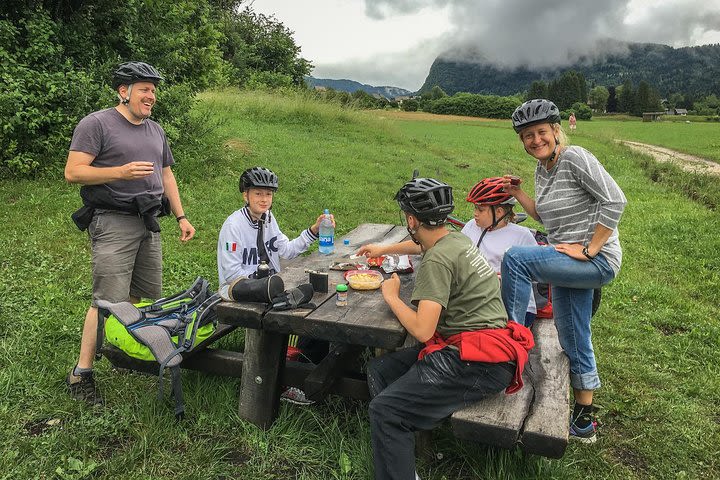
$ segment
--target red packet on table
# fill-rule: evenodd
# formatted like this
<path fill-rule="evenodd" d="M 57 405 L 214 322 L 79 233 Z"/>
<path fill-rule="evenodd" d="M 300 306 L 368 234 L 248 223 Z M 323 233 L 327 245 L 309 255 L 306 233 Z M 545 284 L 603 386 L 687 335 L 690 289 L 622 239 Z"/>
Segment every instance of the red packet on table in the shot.
<path fill-rule="evenodd" d="M 373 267 L 381 267 L 383 263 L 383 262 L 386 258 L 386 256 L 382 255 L 378 257 L 371 257 L 367 258 L 367 262 L 368 266 Z"/>

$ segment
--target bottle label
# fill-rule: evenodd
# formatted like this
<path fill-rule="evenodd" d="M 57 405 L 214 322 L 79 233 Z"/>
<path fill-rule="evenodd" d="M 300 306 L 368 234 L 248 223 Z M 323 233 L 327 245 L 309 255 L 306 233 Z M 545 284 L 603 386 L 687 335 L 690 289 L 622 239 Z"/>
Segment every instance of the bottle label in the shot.
<path fill-rule="evenodd" d="M 322 246 L 332 246 L 334 243 L 334 235 L 320 235 L 319 238 L 319 245 Z"/>

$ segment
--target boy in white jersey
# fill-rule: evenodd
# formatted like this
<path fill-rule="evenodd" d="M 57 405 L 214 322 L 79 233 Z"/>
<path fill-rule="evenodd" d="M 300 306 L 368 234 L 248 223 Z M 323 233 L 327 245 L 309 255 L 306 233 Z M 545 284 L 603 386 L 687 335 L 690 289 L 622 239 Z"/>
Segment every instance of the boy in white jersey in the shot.
<path fill-rule="evenodd" d="M 220 290 L 231 286 L 239 280 L 258 277 L 258 267 L 263 261 L 269 268 L 269 275 L 281 272 L 280 258 L 292 259 L 304 252 L 318 237 L 319 228 L 323 215 L 318 216 L 314 224 L 305 230 L 292 241 L 281 231 L 275 216 L 271 211 L 274 195 L 278 188 L 278 178 L 275 173 L 265 167 L 253 167 L 244 171 L 240 177 L 239 188 L 246 206 L 231 214 L 224 222 L 219 235 L 217 250 L 217 259 Z M 298 345 L 306 358 L 316 363 L 327 354 L 328 346 L 327 342 L 320 342 L 301 338 Z M 313 402 L 304 400 L 304 394 L 298 390 L 291 387 L 283 393 L 283 398 L 294 403 L 305 404 Z"/>
<path fill-rule="evenodd" d="M 535 246 L 537 242 L 529 229 L 518 225 L 512 222 L 514 216 L 513 207 L 516 201 L 511 195 L 503 191 L 503 177 L 490 177 L 482 180 L 473 187 L 467 195 L 466 200 L 475 205 L 473 220 L 467 222 L 461 232 L 469 237 L 478 248 L 493 269 L 499 276 L 501 269 L 501 263 L 506 250 L 515 245 L 522 245 Z M 531 326 L 535 319 L 537 311 L 535 299 L 531 295 L 525 318 L 525 326 Z"/>

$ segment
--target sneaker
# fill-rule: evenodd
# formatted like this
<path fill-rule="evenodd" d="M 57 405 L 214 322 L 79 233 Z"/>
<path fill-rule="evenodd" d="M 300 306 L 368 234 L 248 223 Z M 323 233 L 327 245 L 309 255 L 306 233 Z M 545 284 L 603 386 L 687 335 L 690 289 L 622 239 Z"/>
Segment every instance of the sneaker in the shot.
<path fill-rule="evenodd" d="M 281 394 L 280 399 L 287 402 L 299 405 L 310 405 L 315 403 L 315 401 L 308 399 L 305 394 L 303 390 L 295 387 L 287 387 L 285 391 Z"/>
<path fill-rule="evenodd" d="M 71 397 L 76 400 L 84 402 L 92 406 L 103 404 L 103 400 L 98 390 L 95 385 L 93 374 L 92 372 L 84 373 L 80 375 L 74 375 L 71 370 L 66 377 L 66 384 Z"/>
<path fill-rule="evenodd" d="M 592 421 L 584 428 L 579 427 L 573 420 L 570 425 L 570 439 L 576 441 L 583 443 L 595 443 L 597 439 L 597 431 L 598 423 L 593 418 Z M 580 418 L 588 419 L 589 415 L 582 415 Z"/>

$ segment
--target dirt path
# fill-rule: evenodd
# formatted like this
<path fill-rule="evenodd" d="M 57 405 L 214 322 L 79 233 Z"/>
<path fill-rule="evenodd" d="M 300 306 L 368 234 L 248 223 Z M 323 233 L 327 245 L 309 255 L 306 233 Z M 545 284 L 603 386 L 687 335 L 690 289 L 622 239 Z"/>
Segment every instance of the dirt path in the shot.
<path fill-rule="evenodd" d="M 624 144 L 637 151 L 652 156 L 656 161 L 674 163 L 684 170 L 696 173 L 701 173 L 720 176 L 720 164 L 692 155 L 679 152 L 662 147 L 636 142 L 621 140 L 620 143 Z"/>

